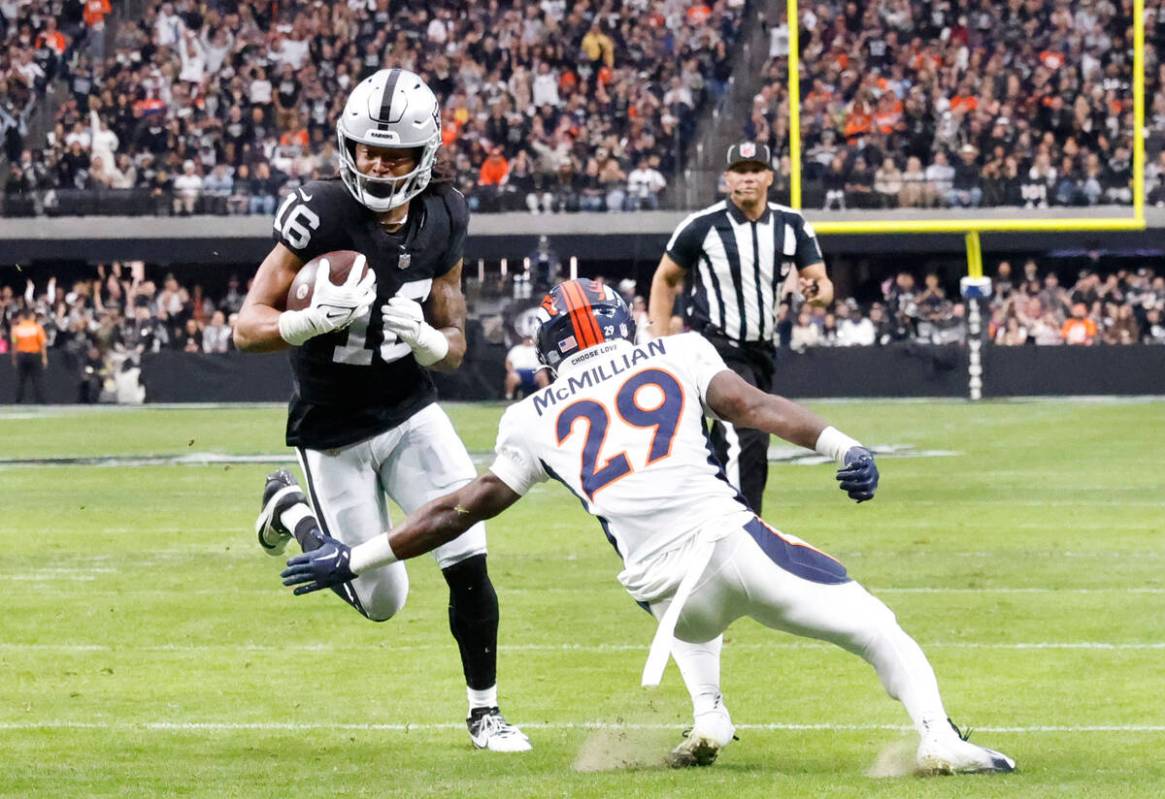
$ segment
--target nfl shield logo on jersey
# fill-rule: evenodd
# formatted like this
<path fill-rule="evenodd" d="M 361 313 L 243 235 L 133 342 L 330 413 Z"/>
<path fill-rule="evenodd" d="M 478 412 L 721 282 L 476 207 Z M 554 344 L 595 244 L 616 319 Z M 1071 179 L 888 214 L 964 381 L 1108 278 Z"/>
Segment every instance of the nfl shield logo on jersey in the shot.
<path fill-rule="evenodd" d="M 411 262 L 411 253 L 407 252 L 402 252 L 399 257 L 398 264 L 398 268 L 403 270 L 408 268 Z"/>

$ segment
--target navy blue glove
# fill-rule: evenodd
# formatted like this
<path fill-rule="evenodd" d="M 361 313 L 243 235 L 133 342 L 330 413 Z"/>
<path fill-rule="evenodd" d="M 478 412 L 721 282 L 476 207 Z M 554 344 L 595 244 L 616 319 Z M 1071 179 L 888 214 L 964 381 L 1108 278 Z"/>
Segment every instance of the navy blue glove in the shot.
<path fill-rule="evenodd" d="M 878 484 L 879 476 L 872 452 L 863 447 L 851 447 L 846 453 L 844 459 L 845 464 L 837 473 L 836 478 L 840 484 L 840 488 L 847 493 L 849 497 L 859 503 L 873 498 Z"/>
<path fill-rule="evenodd" d="M 290 587 L 295 586 L 294 595 L 302 595 L 347 583 L 357 577 L 350 569 L 351 548 L 336 539 L 328 538 L 318 549 L 292 557 L 287 562 L 287 568 L 280 573 L 284 585 Z"/>

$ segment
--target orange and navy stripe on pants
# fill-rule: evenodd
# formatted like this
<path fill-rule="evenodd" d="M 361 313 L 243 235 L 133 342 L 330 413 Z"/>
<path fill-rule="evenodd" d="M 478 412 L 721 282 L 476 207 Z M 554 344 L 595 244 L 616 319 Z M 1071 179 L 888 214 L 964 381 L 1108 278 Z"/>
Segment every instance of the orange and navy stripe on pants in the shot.
<path fill-rule="evenodd" d="M 782 569 L 806 580 L 821 584 L 837 584 L 849 582 L 850 578 L 844 566 L 837 560 L 803 542 L 799 543 L 785 537 L 758 518 L 755 517 L 743 527 L 753 538 L 769 558 Z"/>

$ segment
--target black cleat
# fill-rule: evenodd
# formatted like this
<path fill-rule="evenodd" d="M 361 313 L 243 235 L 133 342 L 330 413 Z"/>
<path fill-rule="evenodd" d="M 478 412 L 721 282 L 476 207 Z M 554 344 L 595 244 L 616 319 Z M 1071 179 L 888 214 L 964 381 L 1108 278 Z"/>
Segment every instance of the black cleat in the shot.
<path fill-rule="evenodd" d="M 262 509 L 255 524 L 256 533 L 259 544 L 268 555 L 275 556 L 281 555 L 285 550 L 288 542 L 293 536 L 292 532 L 285 527 L 280 520 L 282 513 L 297 503 L 306 502 L 305 495 L 293 476 L 285 470 L 279 470 L 267 476 L 262 497 Z"/>

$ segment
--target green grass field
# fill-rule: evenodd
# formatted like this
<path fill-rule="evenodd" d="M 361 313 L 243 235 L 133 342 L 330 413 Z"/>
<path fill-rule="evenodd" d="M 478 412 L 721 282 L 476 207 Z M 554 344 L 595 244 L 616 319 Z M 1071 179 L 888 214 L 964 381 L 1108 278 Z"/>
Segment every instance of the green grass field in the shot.
<path fill-rule="evenodd" d="M 857 507 L 836 490 L 830 466 L 773 465 L 766 502 L 767 519 L 840 557 L 854 576 L 885 600 L 931 656 L 951 715 L 981 742 L 1015 756 L 1022 771 L 1003 777 L 877 779 L 867 774 L 881 753 L 907 745 L 906 713 L 883 693 L 871 669 L 846 653 L 740 622 L 727 633 L 723 687 L 741 737 L 711 769 L 677 772 L 658 765 L 688 720 L 688 699 L 673 665 L 655 692 L 637 685 L 654 625 L 614 581 L 619 563 L 596 525 L 561 486 L 546 484 L 490 525 L 491 569 L 502 603 L 500 682 L 505 713 L 528 730 L 536 747 L 528 756 L 474 752 L 464 731 L 465 689 L 446 619 L 445 585 L 430 558 L 410 563 L 412 590 L 407 608 L 387 625 L 369 624 L 328 594 L 293 600 L 278 584 L 279 563 L 260 554 L 250 532 L 267 463 L 53 465 L 13 461 L 73 457 L 282 453 L 282 410 L 273 408 L 0 411 L 0 583 L 5 607 L 0 622 L 0 797 L 310 796 L 692 797 L 1053 797 L 1165 795 L 1165 476 L 1165 402 L 1040 402 L 1001 403 L 837 403 L 813 407 L 864 443 L 948 451 L 941 457 L 882 457 L 878 500 Z M 471 451 L 491 449 L 499 405 L 449 408 Z"/>

